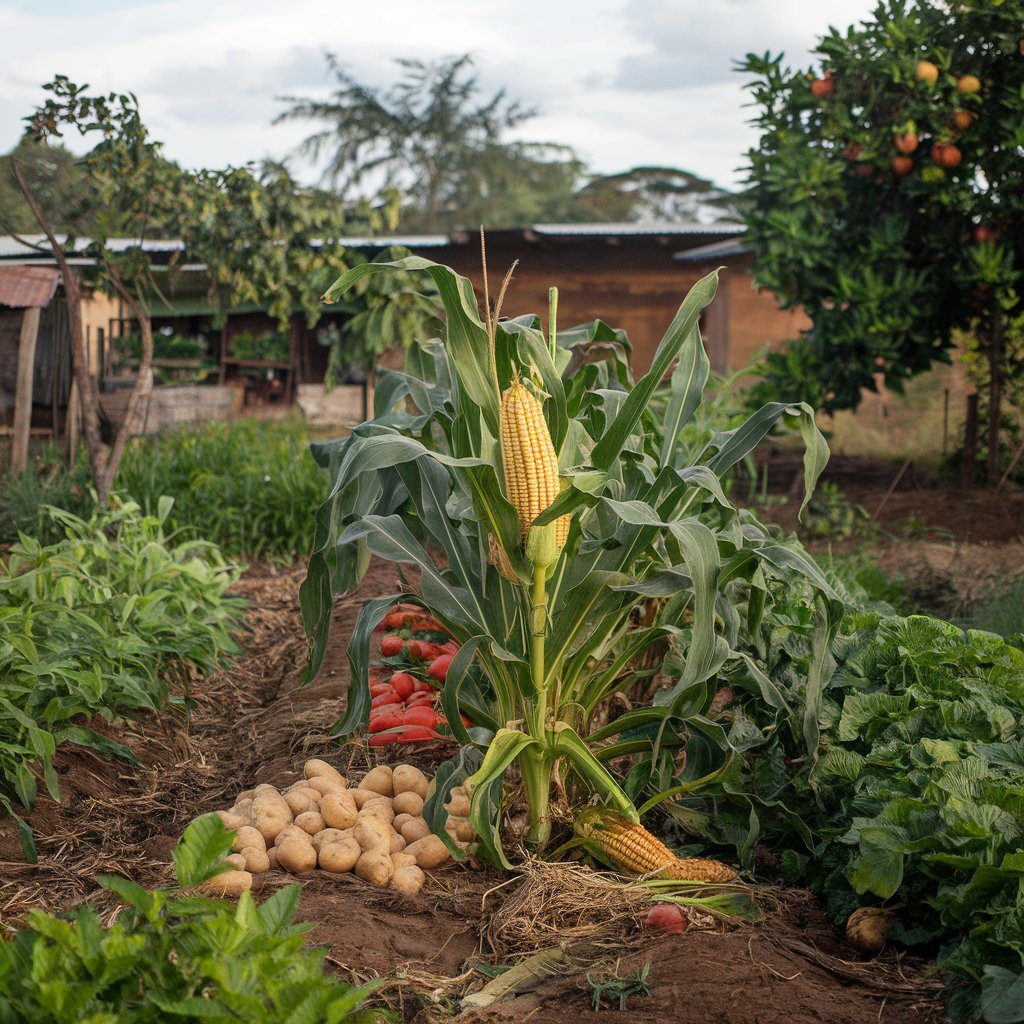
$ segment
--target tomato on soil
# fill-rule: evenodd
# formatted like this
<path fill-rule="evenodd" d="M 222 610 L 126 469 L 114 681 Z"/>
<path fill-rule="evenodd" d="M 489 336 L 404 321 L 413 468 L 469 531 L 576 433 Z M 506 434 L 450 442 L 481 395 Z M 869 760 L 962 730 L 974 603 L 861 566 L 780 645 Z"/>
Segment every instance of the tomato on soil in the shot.
<path fill-rule="evenodd" d="M 403 673 L 396 673 L 391 678 L 391 685 L 403 701 L 408 699 L 412 694 L 416 680 L 407 674 Z"/>
<path fill-rule="evenodd" d="M 381 642 L 380 648 L 382 656 L 387 657 L 392 657 L 400 654 L 403 647 L 403 642 L 402 638 L 392 635 L 384 637 Z"/>
<path fill-rule="evenodd" d="M 443 654 L 432 661 L 428 669 L 428 674 L 433 678 L 439 681 L 444 681 L 446 677 L 448 669 L 454 656 L 450 654 Z"/>
<path fill-rule="evenodd" d="M 379 707 L 383 705 L 396 704 L 401 702 L 401 698 L 399 697 L 398 693 L 394 691 L 393 687 L 389 687 L 389 691 L 373 697 L 371 701 L 371 708 Z"/>
<path fill-rule="evenodd" d="M 395 706 L 393 712 L 389 707 L 385 713 L 377 714 L 371 713 L 369 721 L 369 732 L 372 734 L 379 733 L 389 729 L 400 727 L 404 724 L 404 713 L 399 707 Z"/>
<path fill-rule="evenodd" d="M 434 708 L 425 706 L 413 706 L 408 708 L 404 715 L 404 725 L 424 726 L 432 729 L 437 727 L 439 716 L 437 712 Z"/>
<path fill-rule="evenodd" d="M 426 742 L 440 738 L 438 734 L 428 727 L 417 725 L 406 726 L 400 733 L 395 734 L 396 737 L 395 742 L 402 743 Z"/>

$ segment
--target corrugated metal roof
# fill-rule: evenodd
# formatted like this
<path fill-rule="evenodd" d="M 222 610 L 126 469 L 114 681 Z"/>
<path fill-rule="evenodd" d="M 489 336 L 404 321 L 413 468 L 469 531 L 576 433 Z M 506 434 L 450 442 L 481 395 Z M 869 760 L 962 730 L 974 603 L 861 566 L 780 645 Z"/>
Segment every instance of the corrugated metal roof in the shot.
<path fill-rule="evenodd" d="M 740 255 L 752 252 L 754 247 L 737 239 L 727 239 L 673 254 L 674 259 L 685 262 L 695 262 L 708 261 Z"/>
<path fill-rule="evenodd" d="M 41 258 L 52 256 L 46 236 L 41 234 L 31 235 L 26 234 L 17 236 L 0 236 L 0 259 L 4 258 L 34 256 Z M 129 238 L 112 238 L 107 241 L 108 248 L 116 252 L 139 246 L 146 252 L 170 252 L 184 250 L 185 246 L 181 240 L 166 239 L 140 240 Z M 93 241 L 87 237 L 79 237 L 76 241 L 73 251 L 80 254 Z M 64 244 L 69 236 L 57 234 L 56 238 L 59 243 Z"/>
<path fill-rule="evenodd" d="M 48 267 L 14 266 L 12 267 L 0 267 L 0 305 L 16 308 L 46 307 L 53 298 L 60 276 L 58 270 Z"/>
<path fill-rule="evenodd" d="M 695 222 L 687 223 L 659 222 L 638 222 L 636 223 L 554 224 L 541 224 L 533 225 L 531 230 L 537 234 L 548 235 L 617 235 L 628 236 L 714 234 L 738 234 L 745 231 L 744 225 L 732 223 L 717 223 L 707 224 Z"/>

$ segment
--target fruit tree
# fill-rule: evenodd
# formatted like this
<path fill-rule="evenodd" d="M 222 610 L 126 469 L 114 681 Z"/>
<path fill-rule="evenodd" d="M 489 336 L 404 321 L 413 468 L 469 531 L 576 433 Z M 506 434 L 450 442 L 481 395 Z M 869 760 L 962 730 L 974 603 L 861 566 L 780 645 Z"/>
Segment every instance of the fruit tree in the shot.
<path fill-rule="evenodd" d="M 782 57 L 748 55 L 740 69 L 755 76 L 751 86 L 761 144 L 749 152 L 749 236 L 756 248 L 755 276 L 788 307 L 803 306 L 813 325 L 782 352 L 771 354 L 761 389 L 833 410 L 857 407 L 863 388 L 875 389 L 879 379 L 898 392 L 906 379 L 947 358 L 956 332 L 970 333 L 987 361 L 988 478 L 999 474 L 998 433 L 1006 370 L 1006 323 L 1021 313 L 1024 275 L 1024 4 L 987 0 L 954 0 L 947 4 L 891 1 L 879 4 L 871 19 L 842 33 L 832 28 L 819 44 L 820 66 L 810 72 L 783 67 Z"/>

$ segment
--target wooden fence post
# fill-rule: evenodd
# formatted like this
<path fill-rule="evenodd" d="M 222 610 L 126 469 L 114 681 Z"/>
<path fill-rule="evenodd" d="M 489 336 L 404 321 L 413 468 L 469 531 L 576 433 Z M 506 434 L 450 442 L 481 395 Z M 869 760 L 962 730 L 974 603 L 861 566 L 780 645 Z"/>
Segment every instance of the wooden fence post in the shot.
<path fill-rule="evenodd" d="M 16 391 L 11 461 L 11 475 L 17 476 L 23 473 L 27 466 L 32 413 L 33 381 L 36 345 L 40 319 L 40 308 L 28 307 L 24 310 L 20 334 L 16 378 Z"/>

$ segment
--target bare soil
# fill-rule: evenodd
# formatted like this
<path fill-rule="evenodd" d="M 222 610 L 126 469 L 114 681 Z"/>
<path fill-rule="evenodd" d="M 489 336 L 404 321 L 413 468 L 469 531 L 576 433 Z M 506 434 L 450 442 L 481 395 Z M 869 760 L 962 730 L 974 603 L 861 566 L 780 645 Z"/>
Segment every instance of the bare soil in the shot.
<path fill-rule="evenodd" d="M 395 568 L 375 562 L 358 591 L 337 602 L 332 645 L 321 676 L 308 687 L 300 682 L 306 649 L 297 609 L 302 570 L 261 567 L 249 571 L 238 588 L 251 602 L 245 653 L 223 672 L 194 686 L 190 715 L 170 713 L 105 728 L 133 748 L 143 767 L 111 763 L 88 752 L 65 747 L 57 756 L 64 797 L 61 806 L 42 796 L 31 816 L 40 853 L 38 864 L 25 864 L 12 823 L 0 820 L 0 922 L 10 927 L 33 906 L 61 912 L 88 899 L 102 910 L 113 910 L 111 899 L 96 883 L 97 874 L 123 874 L 150 886 L 170 881 L 170 852 L 187 823 L 198 814 L 230 805 L 236 792 L 259 782 L 288 785 L 308 756 L 323 756 L 343 770 L 369 766 L 369 755 L 357 744 L 340 745 L 328 733 L 341 714 L 349 672 L 343 649 L 359 608 L 366 597 L 397 590 Z M 879 1024 L 930 1024 L 945 1019 L 924 964 L 894 949 L 868 960 L 848 946 L 808 893 L 785 892 L 761 925 L 691 927 L 684 935 L 659 938 L 621 922 L 588 944 L 569 945 L 564 970 L 513 999 L 459 1018 L 470 1022 L 694 1022 L 727 1021 L 733 1024 Z M 373 889 L 351 876 L 269 874 L 258 878 L 256 896 L 293 881 L 303 886 L 299 918 L 317 923 L 310 939 L 327 948 L 330 967 L 360 979 L 388 976 L 377 998 L 406 1021 L 433 1022 L 447 1019 L 457 1006 L 453 998 L 482 987 L 487 979 L 476 965 L 508 963 L 487 944 L 487 922 L 520 882 L 491 870 L 453 865 L 432 873 L 421 895 L 411 900 Z M 631 976 L 650 963 L 649 995 L 632 995 L 625 1010 L 605 1004 L 596 1016 L 589 980 Z M 429 768 L 449 752 L 430 747 L 409 758 Z"/>

